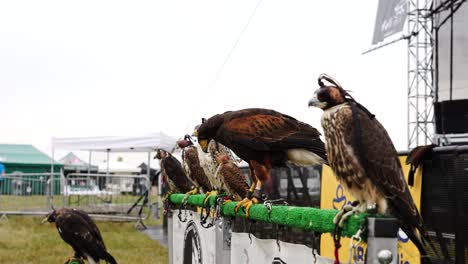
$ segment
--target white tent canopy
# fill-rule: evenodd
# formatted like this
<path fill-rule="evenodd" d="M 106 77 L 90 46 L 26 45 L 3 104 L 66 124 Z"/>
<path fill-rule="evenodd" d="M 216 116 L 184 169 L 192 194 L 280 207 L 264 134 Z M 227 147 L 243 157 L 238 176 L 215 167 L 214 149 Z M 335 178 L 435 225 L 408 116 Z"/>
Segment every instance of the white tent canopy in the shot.
<path fill-rule="evenodd" d="M 133 173 L 138 173 L 142 170 L 141 169 L 133 165 L 117 159 L 112 159 L 104 161 L 103 161 L 98 164 L 100 174 L 101 173 L 106 173 L 104 172 L 115 173 L 120 173 L 124 174 Z"/>
<path fill-rule="evenodd" d="M 111 152 L 150 152 L 156 149 L 163 149 L 170 152 L 176 144 L 176 139 L 161 132 L 142 136 L 134 136 L 126 137 L 118 136 L 96 137 L 72 138 L 52 138 L 52 145 L 53 149 L 74 150 L 88 151 Z"/>

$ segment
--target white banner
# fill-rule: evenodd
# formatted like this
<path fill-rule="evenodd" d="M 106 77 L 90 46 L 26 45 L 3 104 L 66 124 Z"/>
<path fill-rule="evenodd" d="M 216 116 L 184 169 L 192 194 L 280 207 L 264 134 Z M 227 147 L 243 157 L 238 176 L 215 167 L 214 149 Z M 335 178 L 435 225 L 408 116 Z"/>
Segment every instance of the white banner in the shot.
<path fill-rule="evenodd" d="M 314 263 L 314 258 L 312 253 L 312 249 L 304 245 L 288 243 L 280 241 L 280 246 L 278 247 L 276 240 L 268 239 L 259 239 L 251 235 L 252 241 L 251 243 L 247 233 L 232 233 L 231 244 L 231 263 L 234 264 L 283 264 L 287 263 L 302 264 L 300 263 L 309 264 Z M 316 254 L 316 264 L 332 264 L 334 260 L 323 258 Z"/>
<path fill-rule="evenodd" d="M 182 213 L 182 219 L 187 218 L 185 222 L 181 222 L 178 217 L 179 210 L 173 210 L 172 227 L 172 243 L 168 246 L 172 247 L 172 263 L 175 264 L 191 263 L 196 264 L 216 264 L 216 236 L 215 227 L 205 228 L 200 225 L 200 215 L 196 212 L 185 210 Z"/>
<path fill-rule="evenodd" d="M 317 253 L 315 263 L 312 249 L 304 245 L 288 243 L 280 241 L 278 247 L 276 239 L 259 239 L 252 235 L 252 243 L 247 233 L 231 233 L 229 221 L 224 224 L 223 219 L 217 221 L 213 227 L 207 228 L 202 227 L 200 223 L 200 215 L 192 211 L 183 211 L 181 217 L 185 222 L 180 221 L 178 217 L 179 210 L 173 210 L 173 216 L 169 220 L 169 263 L 172 264 L 244 264 L 283 264 L 287 263 L 302 264 L 332 264 L 333 260 L 321 257 Z"/>

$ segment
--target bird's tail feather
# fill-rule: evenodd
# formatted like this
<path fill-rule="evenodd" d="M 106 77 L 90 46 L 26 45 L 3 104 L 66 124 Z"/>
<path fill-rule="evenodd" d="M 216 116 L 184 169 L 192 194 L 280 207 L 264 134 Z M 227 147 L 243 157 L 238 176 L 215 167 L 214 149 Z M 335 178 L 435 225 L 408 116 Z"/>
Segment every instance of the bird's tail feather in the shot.
<path fill-rule="evenodd" d="M 113 264 L 117 264 L 117 263 L 113 256 L 107 252 L 106 251 L 105 259 L 107 263 Z"/>
<path fill-rule="evenodd" d="M 428 234 L 422 234 L 421 237 L 418 236 L 415 228 L 410 228 L 412 229 L 402 227 L 403 231 L 407 234 L 409 238 L 415 245 L 418 249 L 420 253 L 421 257 L 421 263 L 424 264 L 430 264 L 431 262 L 430 258 L 429 257 L 425 248 L 426 243 L 427 241 L 434 250 L 434 252 L 436 252 L 434 246 L 431 241 L 427 235 Z"/>

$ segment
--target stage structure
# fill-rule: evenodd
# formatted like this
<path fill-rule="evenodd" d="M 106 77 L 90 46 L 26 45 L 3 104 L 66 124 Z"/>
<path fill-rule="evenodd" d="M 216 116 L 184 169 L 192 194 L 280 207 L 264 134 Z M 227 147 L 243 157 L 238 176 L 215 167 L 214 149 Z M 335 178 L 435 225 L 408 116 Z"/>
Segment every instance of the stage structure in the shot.
<path fill-rule="evenodd" d="M 407 20 L 408 28 L 408 72 L 407 76 L 408 80 L 408 126 L 407 130 L 408 136 L 408 150 L 417 146 L 431 144 L 434 139 L 434 96 L 435 92 L 433 79 L 434 71 L 433 67 L 434 41 L 432 26 L 432 18 L 429 16 L 433 2 L 432 0 L 408 0 L 408 16 Z"/>
<path fill-rule="evenodd" d="M 433 21 L 434 35 L 435 41 L 434 45 L 435 53 L 434 65 L 435 71 L 434 79 L 435 91 L 435 102 L 436 142 L 440 145 L 464 145 L 468 144 L 468 75 L 465 73 L 468 66 L 468 54 L 465 49 L 468 45 L 468 5 L 464 4 L 466 0 L 458 0 L 446 1 L 436 0 L 431 15 Z"/>
<path fill-rule="evenodd" d="M 408 149 L 421 145 L 436 143 L 445 145 L 462 142 L 468 142 L 468 129 L 460 125 L 466 122 L 466 113 L 462 109 L 468 102 L 451 102 L 460 99 L 468 99 L 464 77 L 462 71 L 468 63 L 468 56 L 464 56 L 463 49 L 467 44 L 465 40 L 468 36 L 466 32 L 466 13 L 463 8 L 457 12 L 466 0 L 379 0 L 372 44 L 373 48 L 363 54 L 386 46 L 401 40 L 408 40 L 408 72 L 407 76 L 408 90 L 408 117 L 407 127 Z M 398 38 L 392 37 L 403 30 L 406 20 L 407 34 Z M 458 96 L 453 97 L 458 92 Z"/>

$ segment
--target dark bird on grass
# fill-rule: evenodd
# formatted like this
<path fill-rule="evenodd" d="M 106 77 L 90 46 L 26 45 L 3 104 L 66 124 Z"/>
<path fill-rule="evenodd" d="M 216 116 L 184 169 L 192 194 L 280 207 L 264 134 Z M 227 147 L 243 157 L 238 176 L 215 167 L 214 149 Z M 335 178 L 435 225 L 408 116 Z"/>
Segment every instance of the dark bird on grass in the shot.
<path fill-rule="evenodd" d="M 386 130 L 375 117 L 365 107 L 360 104 L 332 78 L 326 75 L 320 75 L 318 80 L 320 87 L 309 102 L 309 106 L 313 106 L 323 109 L 321 123 L 323 127 L 327 144 L 327 155 L 329 164 L 344 188 L 360 203 L 345 215 L 358 211 L 364 212 L 369 208 L 375 207 L 380 214 L 391 214 L 401 220 L 401 226 L 403 230 L 416 245 L 424 256 L 425 254 L 423 245 L 416 233 L 417 228 L 424 237 L 426 233 L 422 219 L 418 211 L 407 186 L 397 152 Z M 324 84 L 323 79 L 332 84 L 328 86 Z M 343 224 L 340 219 L 335 219 L 339 224 Z"/>
<path fill-rule="evenodd" d="M 89 264 L 99 263 L 100 260 L 104 260 L 107 263 L 115 264 L 117 263 L 113 256 L 108 253 L 98 227 L 85 211 L 76 209 L 63 208 L 56 210 L 54 210 L 43 219 L 42 223 L 49 222 L 54 223 L 62 239 L 74 249 L 76 258 L 86 258 Z"/>
<path fill-rule="evenodd" d="M 191 179 L 195 186 L 195 189 L 190 193 L 194 194 L 199 192 L 204 193 L 211 191 L 214 189 L 201 164 L 201 155 L 207 155 L 199 150 L 192 140 L 190 136 L 186 135 L 183 140 L 176 141 L 178 145 L 182 150 L 182 155 L 183 165 L 186 175 Z"/>
<path fill-rule="evenodd" d="M 422 162 L 427 159 L 430 159 L 432 155 L 432 149 L 437 146 L 434 144 L 429 144 L 431 145 L 426 145 L 415 147 L 415 148 L 411 150 L 406 159 L 406 164 L 410 164 L 410 168 L 408 176 L 408 185 L 413 186 L 414 182 L 414 175 L 417 169 Z"/>
<path fill-rule="evenodd" d="M 157 149 L 155 158 L 160 159 L 160 166 L 162 175 L 166 180 L 168 182 L 169 186 L 170 193 L 176 192 L 181 194 L 181 192 L 186 193 L 190 192 L 194 186 L 194 185 L 187 176 L 179 160 L 178 160 L 170 153 L 162 149 Z"/>
<path fill-rule="evenodd" d="M 313 127 L 284 114 L 268 109 L 252 108 L 236 111 L 231 111 L 216 115 L 203 122 L 196 131 L 199 143 L 204 151 L 206 151 L 209 140 L 213 139 L 232 150 L 236 155 L 247 162 L 250 168 L 251 185 L 247 196 L 236 206 L 237 211 L 241 206 L 245 206 L 247 218 L 249 215 L 249 209 L 253 203 L 257 203 L 262 182 L 271 182 L 270 171 L 272 167 L 284 166 L 288 163 L 293 163 L 299 165 L 313 165 L 325 163 L 326 159 L 324 144 L 320 139 L 320 133 Z"/>

